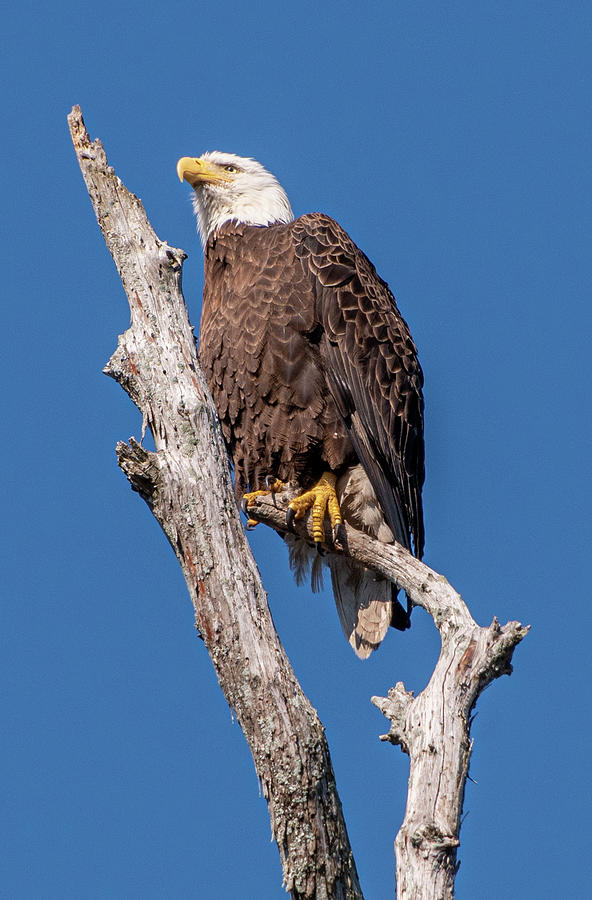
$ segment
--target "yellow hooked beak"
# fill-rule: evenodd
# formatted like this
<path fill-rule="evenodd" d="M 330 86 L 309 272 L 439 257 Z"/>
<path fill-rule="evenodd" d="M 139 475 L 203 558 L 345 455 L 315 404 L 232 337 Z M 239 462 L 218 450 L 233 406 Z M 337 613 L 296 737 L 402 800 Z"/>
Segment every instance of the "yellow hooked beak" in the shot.
<path fill-rule="evenodd" d="M 177 164 L 177 173 L 180 181 L 186 180 L 194 189 L 200 183 L 222 184 L 227 183 L 232 181 L 232 177 L 219 166 L 201 158 L 182 157 Z"/>

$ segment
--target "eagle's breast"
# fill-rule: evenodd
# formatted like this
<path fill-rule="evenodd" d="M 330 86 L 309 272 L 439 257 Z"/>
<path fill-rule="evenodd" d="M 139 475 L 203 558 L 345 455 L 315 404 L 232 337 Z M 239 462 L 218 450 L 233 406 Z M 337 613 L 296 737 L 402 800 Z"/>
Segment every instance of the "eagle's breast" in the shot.
<path fill-rule="evenodd" d="M 352 448 L 343 423 L 328 389 L 318 347 L 322 332 L 315 315 L 315 293 L 308 273 L 294 252 L 293 224 L 258 227 L 228 223 L 212 236 L 206 246 L 204 300 L 200 333 L 200 359 L 208 380 L 234 466 L 237 493 L 262 487 L 267 474 L 307 486 L 327 468 L 340 469 L 352 459 Z"/>

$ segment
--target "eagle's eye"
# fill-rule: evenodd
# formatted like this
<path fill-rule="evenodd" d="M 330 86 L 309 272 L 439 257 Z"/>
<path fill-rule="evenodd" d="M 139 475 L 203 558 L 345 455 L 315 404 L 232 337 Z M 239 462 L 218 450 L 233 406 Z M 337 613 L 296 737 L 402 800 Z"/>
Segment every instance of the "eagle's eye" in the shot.
<path fill-rule="evenodd" d="M 237 173 L 238 170 L 234 165 L 231 164 L 224 166 L 224 170 L 228 173 L 233 174 Z"/>

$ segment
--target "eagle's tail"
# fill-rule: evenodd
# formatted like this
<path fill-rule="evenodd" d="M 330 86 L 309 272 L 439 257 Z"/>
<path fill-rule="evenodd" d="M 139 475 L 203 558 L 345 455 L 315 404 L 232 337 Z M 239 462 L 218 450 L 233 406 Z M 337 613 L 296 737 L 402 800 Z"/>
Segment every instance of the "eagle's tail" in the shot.
<path fill-rule="evenodd" d="M 345 635 L 359 658 L 366 658 L 381 644 L 390 624 L 402 630 L 409 626 L 409 616 L 397 600 L 397 591 L 393 584 L 370 571 L 355 561 L 342 557 L 332 556 L 329 560 L 334 595 L 339 616 Z M 392 531 L 387 525 L 373 488 L 362 466 L 356 465 L 347 470 L 338 480 L 337 489 L 340 506 L 344 520 L 356 528 L 385 543 L 392 543 L 394 539 Z"/>
<path fill-rule="evenodd" d="M 288 534 L 284 536 L 289 548 L 290 564 L 298 583 L 302 585 L 309 577 L 313 593 L 322 589 L 323 570 L 327 565 L 330 569 L 333 591 L 337 610 L 344 633 L 358 657 L 367 658 L 380 644 L 390 624 L 394 606 L 404 612 L 398 603 L 392 604 L 397 591 L 390 582 L 380 579 L 360 564 L 341 555 L 329 554 L 322 556 L 308 544 L 294 535 Z"/>
<path fill-rule="evenodd" d="M 392 613 L 392 584 L 385 580 L 378 580 L 376 575 L 355 561 L 332 555 L 329 560 L 333 590 L 337 610 L 344 633 L 357 656 L 363 659 L 367 658 L 381 643 L 391 623 Z"/>
<path fill-rule="evenodd" d="M 285 536 L 290 549 L 290 563 L 298 583 L 302 583 L 309 574 L 313 591 L 319 590 L 322 585 L 322 570 L 325 565 L 329 567 L 337 610 L 345 636 L 359 658 L 365 659 L 380 645 L 390 625 L 402 630 L 409 627 L 409 614 L 397 600 L 397 588 L 389 581 L 382 578 L 359 563 L 342 555 L 330 554 L 321 556 L 303 541 L 292 535 Z M 337 481 L 336 490 L 344 521 L 385 543 L 393 543 L 393 534 L 386 522 L 372 486 L 362 466 L 356 465 L 347 470 Z"/>

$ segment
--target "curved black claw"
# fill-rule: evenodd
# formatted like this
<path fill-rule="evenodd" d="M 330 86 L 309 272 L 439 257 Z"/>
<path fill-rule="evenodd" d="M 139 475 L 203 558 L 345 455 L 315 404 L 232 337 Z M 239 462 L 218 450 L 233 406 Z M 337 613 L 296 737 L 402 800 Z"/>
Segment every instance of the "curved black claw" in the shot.
<path fill-rule="evenodd" d="M 327 554 L 325 550 L 320 542 L 315 542 L 315 547 L 319 556 L 323 557 Z"/>
<path fill-rule="evenodd" d="M 241 501 L 241 509 L 243 513 L 244 514 L 248 516 L 248 507 L 246 498 L 243 497 Z"/>
<path fill-rule="evenodd" d="M 334 544 L 340 547 L 345 547 L 346 539 L 345 529 L 343 523 L 337 523 L 333 528 L 333 533 L 332 535 Z"/>
<path fill-rule="evenodd" d="M 289 506 L 286 511 L 286 523 L 288 530 L 292 532 L 294 531 L 294 527 L 295 511 Z"/>
<path fill-rule="evenodd" d="M 267 475 L 265 479 L 265 481 L 266 489 L 271 492 L 272 488 L 272 487 L 275 483 L 277 479 L 273 476 L 271 475 Z"/>

